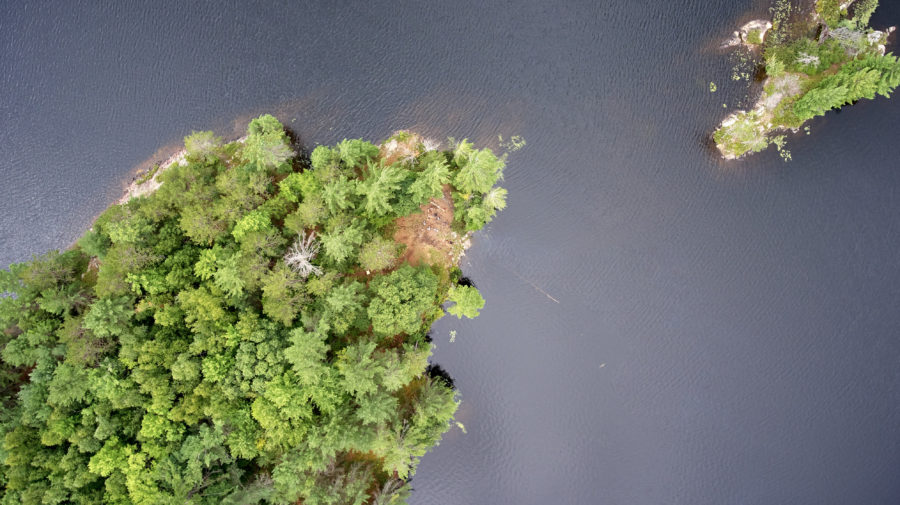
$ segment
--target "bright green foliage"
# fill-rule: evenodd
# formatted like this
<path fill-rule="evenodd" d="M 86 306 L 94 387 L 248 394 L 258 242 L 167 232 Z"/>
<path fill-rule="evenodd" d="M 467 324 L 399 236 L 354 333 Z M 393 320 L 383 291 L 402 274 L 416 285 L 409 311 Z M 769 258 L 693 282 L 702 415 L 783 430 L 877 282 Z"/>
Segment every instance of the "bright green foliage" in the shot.
<path fill-rule="evenodd" d="M 501 187 L 494 187 L 484 195 L 483 202 L 486 209 L 488 209 L 492 216 L 498 211 L 505 209 L 506 205 L 506 198 L 508 193 L 506 189 Z"/>
<path fill-rule="evenodd" d="M 464 139 L 458 142 L 454 142 L 452 138 L 450 141 L 454 144 L 454 148 L 451 154 L 453 163 L 458 167 L 464 166 L 473 153 L 477 152 L 473 144 L 466 139 Z"/>
<path fill-rule="evenodd" d="M 345 334 L 351 329 L 362 330 L 368 325 L 368 321 L 363 317 L 365 309 L 364 304 L 367 299 L 364 293 L 364 285 L 354 280 L 335 287 L 329 292 L 325 300 L 325 308 L 322 321 L 327 323 L 333 332 Z"/>
<path fill-rule="evenodd" d="M 713 137 L 716 143 L 721 146 L 724 152 L 734 153 L 741 155 L 747 152 L 758 152 L 766 148 L 769 144 L 766 130 L 759 122 L 759 115 L 757 111 L 746 112 L 740 111 L 733 116 L 733 122 L 720 128 L 715 132 Z"/>
<path fill-rule="evenodd" d="M 265 231 L 271 227 L 271 221 L 268 215 L 262 209 L 258 209 L 247 214 L 237 222 L 232 232 L 232 234 L 238 242 L 250 233 L 258 231 Z"/>
<path fill-rule="evenodd" d="M 279 182 L 279 193 L 292 202 L 298 202 L 302 199 L 310 198 L 317 195 L 321 188 L 319 183 L 310 170 L 303 172 L 293 172 Z"/>
<path fill-rule="evenodd" d="M 361 140 L 347 140 L 335 148 L 319 147 L 312 154 L 313 171 L 295 172 L 288 138 L 274 116 L 252 120 L 245 143 L 224 144 L 207 131 L 186 136 L 185 165 L 175 164 L 157 176 L 163 185 L 153 193 L 108 209 L 71 251 L 49 253 L 0 273 L 0 302 L 0 504 L 226 504 L 404 504 L 418 459 L 440 440 L 457 408 L 455 391 L 426 372 L 431 349 L 424 337 L 450 290 L 454 311 L 471 316 L 483 305 L 465 288 L 453 288 L 449 266 L 397 266 L 399 245 L 390 239 L 393 220 L 440 193 L 462 169 L 451 152 L 422 155 L 417 172 L 382 164 L 377 147 Z M 451 183 L 458 213 L 484 212 L 482 223 L 505 205 L 505 190 L 485 185 L 503 166 L 497 158 L 466 143 L 458 158 L 474 175 L 461 178 L 480 192 L 464 195 Z M 302 231 L 307 262 L 314 272 L 300 273 L 289 247 Z"/>
<path fill-rule="evenodd" d="M 320 145 L 315 148 L 310 155 L 310 165 L 315 171 L 326 170 L 336 165 L 341 159 L 340 152 L 327 146 L 322 146 Z"/>
<path fill-rule="evenodd" d="M 210 245 L 227 230 L 227 222 L 216 215 L 214 208 L 205 206 L 201 203 L 197 203 L 183 209 L 179 224 L 185 235 L 190 238 L 199 245 Z"/>
<path fill-rule="evenodd" d="M 219 263 L 227 254 L 220 246 L 216 246 L 201 251 L 198 260 L 194 266 L 194 271 L 197 277 L 203 280 L 208 280 L 213 278 L 216 272 Z"/>
<path fill-rule="evenodd" d="M 844 86 L 826 86 L 811 90 L 794 104 L 794 113 L 801 119 L 808 119 L 820 115 L 833 108 L 838 108 L 846 103 L 846 98 L 849 94 L 849 90 Z"/>
<path fill-rule="evenodd" d="M 236 297 L 242 294 L 245 283 L 240 275 L 239 267 L 236 255 L 231 255 L 218 262 L 218 267 L 214 275 L 214 285 L 229 296 Z"/>
<path fill-rule="evenodd" d="M 362 227 L 356 224 L 341 226 L 327 233 L 321 235 L 321 239 L 324 249 L 325 255 L 335 263 L 340 264 L 353 257 L 364 238 Z"/>
<path fill-rule="evenodd" d="M 100 337 L 107 337 L 115 335 L 128 328 L 130 320 L 134 312 L 129 300 L 125 297 L 119 297 L 114 299 L 108 298 L 102 298 L 93 302 L 82 323 L 85 328 L 92 331 L 96 335 Z"/>
<path fill-rule="evenodd" d="M 105 233 L 113 244 L 140 244 L 145 237 L 153 232 L 153 227 L 149 219 L 137 212 L 136 205 L 130 202 L 128 204 L 116 207 L 110 212 L 104 216 L 103 228 Z"/>
<path fill-rule="evenodd" d="M 351 169 L 361 165 L 366 164 L 369 160 L 374 159 L 378 156 L 379 148 L 371 143 L 360 139 L 355 139 L 349 140 L 345 139 L 337 145 L 337 149 L 340 160 L 346 168 Z"/>
<path fill-rule="evenodd" d="M 321 379 L 327 375 L 327 367 L 326 359 L 329 348 L 327 341 L 327 332 L 309 332 L 301 328 L 294 328 L 289 335 L 291 344 L 285 351 L 286 359 L 292 367 L 301 383 L 305 385 L 317 385 Z"/>
<path fill-rule="evenodd" d="M 234 297 L 242 295 L 245 282 L 241 277 L 241 273 L 237 255 L 228 253 L 218 245 L 210 249 L 206 249 L 201 252 L 198 260 L 194 266 L 194 272 L 201 280 L 213 280 L 214 285 L 223 292 Z"/>
<path fill-rule="evenodd" d="M 390 472 L 395 472 L 402 478 L 406 479 L 417 463 L 419 457 L 425 454 L 429 447 L 438 441 L 432 434 L 434 427 L 442 424 L 441 420 L 449 413 L 455 412 L 458 405 L 453 391 L 438 379 L 425 378 L 421 383 L 416 400 L 416 406 L 409 423 L 393 424 L 393 431 L 383 432 L 374 445 L 374 452 L 384 458 L 384 469 Z"/>
<path fill-rule="evenodd" d="M 502 178 L 505 165 L 505 156 L 498 158 L 489 149 L 477 150 L 468 141 L 464 140 L 456 144 L 452 159 L 458 170 L 453 177 L 453 198 L 456 209 L 456 218 L 466 231 L 474 231 L 482 228 L 494 217 L 496 211 L 505 207 L 505 190 L 494 186 Z"/>
<path fill-rule="evenodd" d="M 462 193 L 487 193 L 502 176 L 502 172 L 505 165 L 503 159 L 498 158 L 488 149 L 482 150 L 473 150 L 461 156 L 462 162 L 460 169 L 454 179 L 454 184 Z"/>
<path fill-rule="evenodd" d="M 322 194 L 325 204 L 331 214 L 338 214 L 352 207 L 354 203 L 353 198 L 355 191 L 355 185 L 350 181 L 339 179 L 326 184 L 323 188 Z"/>
<path fill-rule="evenodd" d="M 416 175 L 415 181 L 410 185 L 409 192 L 414 202 L 418 205 L 422 205 L 432 198 L 439 198 L 442 194 L 443 185 L 450 182 L 449 167 L 442 153 L 435 153 L 431 152 L 423 162 L 424 170 Z"/>
<path fill-rule="evenodd" d="M 409 172 L 398 165 L 391 165 L 386 167 L 379 163 L 369 165 L 367 177 L 357 186 L 357 191 L 363 198 L 363 209 L 366 214 L 376 217 L 382 216 L 391 212 L 394 205 L 395 198 L 398 194 L 402 183 L 406 178 Z"/>
<path fill-rule="evenodd" d="M 477 289 L 472 286 L 452 286 L 449 292 L 449 301 L 455 303 L 447 309 L 447 312 L 456 316 L 460 319 L 464 316 L 468 318 L 474 318 L 478 316 L 481 309 L 485 306 L 485 301 Z"/>
<path fill-rule="evenodd" d="M 433 306 L 437 295 L 438 279 L 427 267 L 414 268 L 408 265 L 404 265 L 392 273 L 375 279 L 370 285 L 373 295 L 368 311 L 375 333 L 379 335 L 388 335 L 400 333 L 412 334 L 423 325 L 423 317 L 426 311 Z"/>
<path fill-rule="evenodd" d="M 460 214 L 465 224 L 466 231 L 477 231 L 484 227 L 487 223 L 491 221 L 498 211 L 506 208 L 506 201 L 507 189 L 500 187 L 494 187 L 484 195 L 471 197 L 467 200 L 457 199 L 457 203 L 460 207 Z"/>
<path fill-rule="evenodd" d="M 282 323 L 289 327 L 306 300 L 305 293 L 305 285 L 302 279 L 282 262 L 278 262 L 263 278 L 262 293 L 262 300 L 263 312 L 271 318 Z"/>
<path fill-rule="evenodd" d="M 289 160 L 295 155 L 290 146 L 290 142 L 280 122 L 271 115 L 264 115 L 251 121 L 248 130 L 248 135 L 241 149 L 242 159 L 258 171 L 275 168 L 279 173 L 290 169 Z"/>
<path fill-rule="evenodd" d="M 215 136 L 213 132 L 208 131 L 202 132 L 194 132 L 190 135 L 184 138 L 184 143 L 187 156 L 198 161 L 211 162 L 221 153 L 222 143 L 222 138 Z"/>
<path fill-rule="evenodd" d="M 785 72 L 785 64 L 783 60 L 777 57 L 770 57 L 772 56 L 766 58 L 765 63 L 765 71 L 767 76 L 772 77 L 777 77 L 781 75 Z"/>
<path fill-rule="evenodd" d="M 78 241 L 78 246 L 87 254 L 91 256 L 95 256 L 102 260 L 111 245 L 111 241 L 107 236 L 92 228 L 81 237 Z"/>
<path fill-rule="evenodd" d="M 376 342 L 360 342 L 344 349 L 340 358 L 337 363 L 337 367 L 342 377 L 343 389 L 357 396 L 377 392 L 376 376 L 382 372 L 372 355 L 376 347 Z"/>
<path fill-rule="evenodd" d="M 746 43 L 753 44 L 757 45 L 762 44 L 763 40 L 761 31 L 758 29 L 754 29 L 747 32 Z"/>
<path fill-rule="evenodd" d="M 327 210 L 324 202 L 321 196 L 316 195 L 305 199 L 298 207 L 297 210 L 286 218 L 286 224 L 293 232 L 298 233 L 303 230 L 309 228 L 313 228 L 324 221 L 327 214 Z"/>
<path fill-rule="evenodd" d="M 841 12 L 840 8 L 841 0 L 816 0 L 816 11 L 830 27 L 835 27 L 841 19 Z"/>

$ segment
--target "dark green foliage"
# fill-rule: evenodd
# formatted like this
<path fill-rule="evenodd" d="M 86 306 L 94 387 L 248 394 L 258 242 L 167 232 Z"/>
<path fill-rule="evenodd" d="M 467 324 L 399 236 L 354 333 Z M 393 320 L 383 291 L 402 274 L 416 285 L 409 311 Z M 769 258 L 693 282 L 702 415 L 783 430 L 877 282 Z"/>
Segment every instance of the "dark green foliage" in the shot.
<path fill-rule="evenodd" d="M 853 6 L 853 18 L 859 27 L 864 27 L 868 26 L 871 16 L 878 7 L 878 0 L 857 0 Z"/>
<path fill-rule="evenodd" d="M 827 70 L 833 65 L 847 61 L 848 57 L 845 50 L 837 40 L 830 38 L 824 40 L 820 43 L 808 38 L 802 38 L 788 44 L 779 45 L 773 44 L 766 47 L 767 77 L 774 77 L 785 71 L 796 72 L 811 75 Z M 778 62 L 780 71 L 770 67 L 774 62 Z"/>
<path fill-rule="evenodd" d="M 833 108 L 837 108 L 863 98 L 872 99 L 878 94 L 888 98 L 894 88 L 900 84 L 900 64 L 895 56 L 890 54 L 882 56 L 869 55 L 852 61 L 842 66 L 839 72 L 821 80 L 810 90 L 794 103 L 794 112 L 802 121 L 824 113 Z"/>
<path fill-rule="evenodd" d="M 15 504 L 333 504 L 404 503 L 417 461 L 446 432 L 458 404 L 453 389 L 425 374 L 431 347 L 422 339 L 451 286 L 448 266 L 396 266 L 400 245 L 390 239 L 392 221 L 442 193 L 444 185 L 458 180 L 468 194 L 450 186 L 465 214 L 485 213 L 467 224 L 484 223 L 505 204 L 505 191 L 491 187 L 502 169 L 502 160 L 468 145 L 458 162 L 448 153 L 427 153 L 415 172 L 380 160 L 378 147 L 361 140 L 344 140 L 336 148 L 318 147 L 312 154 L 313 171 L 295 172 L 288 138 L 274 116 L 253 119 L 245 142 L 224 145 L 210 132 L 195 133 L 185 138 L 186 160 L 157 175 L 163 186 L 151 194 L 108 209 L 71 251 L 44 255 L 0 273 L 0 305 L 0 505 Z M 454 289 L 452 313 L 477 314 L 479 295 Z"/>

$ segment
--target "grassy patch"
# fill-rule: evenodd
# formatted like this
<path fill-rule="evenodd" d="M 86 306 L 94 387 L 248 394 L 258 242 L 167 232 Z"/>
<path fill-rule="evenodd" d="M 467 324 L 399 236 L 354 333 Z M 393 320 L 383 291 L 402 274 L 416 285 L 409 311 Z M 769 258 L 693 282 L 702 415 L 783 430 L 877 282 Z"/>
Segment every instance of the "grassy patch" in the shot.
<path fill-rule="evenodd" d="M 160 168 L 160 164 L 154 164 L 149 170 L 135 181 L 136 184 L 140 185 L 145 183 L 151 180 L 156 174 Z"/>
<path fill-rule="evenodd" d="M 758 29 L 754 29 L 749 31 L 746 38 L 746 42 L 750 44 L 758 45 L 762 44 L 763 40 L 762 35 L 762 31 Z"/>
<path fill-rule="evenodd" d="M 737 158 L 749 152 L 759 152 L 766 148 L 769 143 L 767 136 L 768 132 L 758 111 L 740 111 L 724 122 L 722 126 L 714 133 L 713 137 L 720 151 L 727 156 Z"/>

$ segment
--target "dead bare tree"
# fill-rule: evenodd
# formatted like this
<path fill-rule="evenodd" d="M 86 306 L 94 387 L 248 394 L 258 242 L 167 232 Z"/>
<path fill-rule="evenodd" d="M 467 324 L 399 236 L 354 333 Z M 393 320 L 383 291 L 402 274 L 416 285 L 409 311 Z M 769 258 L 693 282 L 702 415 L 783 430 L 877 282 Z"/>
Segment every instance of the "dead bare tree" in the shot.
<path fill-rule="evenodd" d="M 292 269 L 304 278 L 308 277 L 310 274 L 321 275 L 321 269 L 317 266 L 311 263 L 319 251 L 320 245 L 315 239 L 315 232 L 311 232 L 307 235 L 305 232 L 299 234 L 297 239 L 288 250 L 284 257 L 286 265 Z"/>
<path fill-rule="evenodd" d="M 423 147 L 425 152 L 437 150 L 441 143 L 433 139 L 427 138 L 422 140 Z"/>
<path fill-rule="evenodd" d="M 819 56 L 809 54 L 805 52 L 800 52 L 797 58 L 797 63 L 805 65 L 813 65 L 817 66 L 820 62 Z"/>

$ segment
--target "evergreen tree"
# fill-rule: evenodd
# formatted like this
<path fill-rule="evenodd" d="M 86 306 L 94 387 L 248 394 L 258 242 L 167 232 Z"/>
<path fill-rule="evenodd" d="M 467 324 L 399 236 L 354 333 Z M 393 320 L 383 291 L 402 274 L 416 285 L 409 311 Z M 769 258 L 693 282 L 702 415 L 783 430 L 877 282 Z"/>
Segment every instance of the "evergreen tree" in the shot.
<path fill-rule="evenodd" d="M 502 176 L 502 172 L 505 165 L 504 160 L 497 158 L 489 149 L 479 150 L 474 150 L 464 155 L 460 169 L 456 174 L 453 183 L 461 192 L 469 194 L 481 194 L 490 191 L 493 186 Z"/>
<path fill-rule="evenodd" d="M 363 210 L 368 216 L 379 217 L 391 213 L 393 206 L 392 199 L 399 190 L 402 182 L 406 179 L 408 171 L 396 165 L 391 165 L 386 167 L 379 163 L 369 165 L 367 177 L 357 186 L 357 191 L 363 198 Z"/>
<path fill-rule="evenodd" d="M 280 172 L 289 167 L 288 162 L 295 154 L 290 146 L 290 142 L 280 122 L 271 115 L 264 115 L 251 121 L 248 130 L 248 135 L 243 144 L 241 151 L 243 160 L 258 171 L 271 170 L 276 170 Z"/>
<path fill-rule="evenodd" d="M 430 157 L 430 158 L 425 164 L 425 169 L 417 174 L 414 182 L 410 185 L 409 192 L 413 200 L 418 206 L 426 203 L 432 198 L 441 198 L 443 185 L 450 182 L 449 168 L 442 155 Z"/>
<path fill-rule="evenodd" d="M 159 190 L 106 211 L 72 250 L 44 255 L 1 272 L 0 304 L 0 504 L 178 504 L 212 505 L 246 503 L 364 504 L 403 503 L 418 459 L 446 432 L 457 405 L 453 389 L 425 374 L 431 350 L 423 337 L 449 291 L 453 312 L 472 316 L 483 305 L 480 296 L 452 286 L 450 267 L 442 262 L 415 267 L 399 263 L 394 220 L 441 193 L 458 166 L 453 153 L 428 152 L 415 172 L 383 164 L 377 146 L 357 139 L 313 151 L 310 171 L 293 172 L 289 140 L 274 116 L 252 120 L 246 141 L 224 145 L 208 131 L 185 138 L 186 158 L 159 175 Z M 465 198 L 453 187 L 454 199 L 491 215 L 505 205 L 505 191 L 493 188 Z M 492 158 L 464 142 L 457 159 L 465 164 L 484 165 Z"/>

